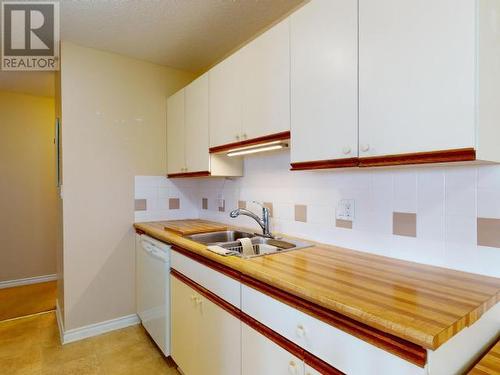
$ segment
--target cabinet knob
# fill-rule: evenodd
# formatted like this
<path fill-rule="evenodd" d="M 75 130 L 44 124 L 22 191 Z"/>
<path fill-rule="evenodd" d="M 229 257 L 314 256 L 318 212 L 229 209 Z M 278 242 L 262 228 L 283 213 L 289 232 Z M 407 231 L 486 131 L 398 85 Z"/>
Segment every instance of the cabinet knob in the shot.
<path fill-rule="evenodd" d="M 191 295 L 191 297 L 190 298 L 193 303 L 197 302 L 196 301 L 196 296 L 195 295 Z"/>
<path fill-rule="evenodd" d="M 289 362 L 289 367 L 288 369 L 290 374 L 292 375 L 296 375 L 298 373 L 297 369 L 297 365 L 296 364 L 293 360 Z"/>
<path fill-rule="evenodd" d="M 237 135 L 235 136 L 236 140 L 240 140 L 240 135 Z"/>
<path fill-rule="evenodd" d="M 368 144 L 365 144 L 361 145 L 361 150 L 364 152 L 366 152 L 370 150 L 370 145 Z"/>
<path fill-rule="evenodd" d="M 296 333 L 299 338 L 301 338 L 305 337 L 306 332 L 304 326 L 302 325 L 298 325 L 296 328 Z"/>
<path fill-rule="evenodd" d="M 245 132 L 242 136 L 242 137 L 245 141 L 247 139 L 247 135 Z"/>
<path fill-rule="evenodd" d="M 348 146 L 344 147 L 342 150 L 343 154 L 345 154 L 346 155 L 351 153 L 351 148 Z"/>

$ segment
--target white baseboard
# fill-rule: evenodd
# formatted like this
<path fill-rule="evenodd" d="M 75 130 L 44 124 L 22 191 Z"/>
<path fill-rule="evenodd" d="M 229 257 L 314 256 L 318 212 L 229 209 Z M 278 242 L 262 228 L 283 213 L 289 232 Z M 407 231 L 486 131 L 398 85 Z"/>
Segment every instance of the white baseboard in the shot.
<path fill-rule="evenodd" d="M 52 274 L 50 275 L 46 275 L 34 277 L 19 279 L 14 280 L 0 281 L 0 289 L 14 287 L 18 286 L 34 284 L 46 282 L 53 281 L 57 280 L 57 276 L 56 274 Z"/>
<path fill-rule="evenodd" d="M 126 316 L 102 322 L 89 325 L 74 329 L 64 331 L 63 327 L 62 344 L 66 344 L 72 342 L 99 335 L 108 332 L 128 327 L 134 325 L 139 324 L 140 320 L 136 313 Z M 61 331 L 61 324 L 60 329 Z"/>
<path fill-rule="evenodd" d="M 60 308 L 59 301 L 60 300 L 56 299 L 56 318 L 58 326 L 59 333 L 61 345 L 62 344 L 64 343 L 64 326 L 62 316 L 62 312 Z"/>

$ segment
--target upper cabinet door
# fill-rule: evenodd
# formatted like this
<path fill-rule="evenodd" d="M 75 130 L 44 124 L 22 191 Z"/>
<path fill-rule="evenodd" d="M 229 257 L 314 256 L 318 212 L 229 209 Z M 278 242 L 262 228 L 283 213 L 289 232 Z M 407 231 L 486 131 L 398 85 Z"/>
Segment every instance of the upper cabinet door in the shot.
<path fill-rule="evenodd" d="M 241 93 L 242 97 L 242 139 L 249 139 L 282 132 L 290 130 L 290 84 L 289 19 L 287 18 L 264 33 L 240 50 L 242 56 L 243 64 Z"/>
<path fill-rule="evenodd" d="M 184 132 L 185 124 L 185 90 L 183 89 L 168 98 L 167 103 L 167 169 L 169 174 L 183 173 L 185 168 L 185 136 Z"/>
<path fill-rule="evenodd" d="M 357 2 L 349 0 L 313 0 L 291 16 L 291 156 L 292 163 L 301 162 L 351 158 L 358 156 L 357 92 L 357 35 L 358 31 L 357 18 Z"/>
<path fill-rule="evenodd" d="M 209 127 L 208 123 L 209 119 L 208 96 L 208 74 L 205 74 L 198 78 L 185 88 L 185 146 L 186 164 L 187 172 L 209 171 L 209 155 L 208 151 L 209 145 Z"/>
<path fill-rule="evenodd" d="M 356 1 L 346 0 L 314 0 L 300 9 L 291 16 L 291 68 L 292 138 L 291 157 L 292 163 L 325 160 L 352 158 L 358 156 L 358 124 L 357 120 L 358 104 L 357 54 L 358 12 Z"/>
<path fill-rule="evenodd" d="M 210 147 L 218 146 L 226 144 L 240 141 L 241 135 L 241 76 L 242 64 L 240 50 L 217 65 L 209 71 L 209 101 Z"/>
<path fill-rule="evenodd" d="M 402 154 L 475 147 L 475 0 L 359 0 L 359 117 L 360 157 Z"/>

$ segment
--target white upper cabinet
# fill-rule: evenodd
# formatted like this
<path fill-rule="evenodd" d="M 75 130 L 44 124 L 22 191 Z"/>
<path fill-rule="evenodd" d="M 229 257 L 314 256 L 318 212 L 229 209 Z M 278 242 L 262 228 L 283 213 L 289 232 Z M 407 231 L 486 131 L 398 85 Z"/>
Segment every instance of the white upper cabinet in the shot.
<path fill-rule="evenodd" d="M 210 70 L 209 79 L 210 147 L 214 147 L 247 140 L 290 130 L 290 67 L 289 44 L 289 19 L 286 19 L 264 33 Z"/>
<path fill-rule="evenodd" d="M 183 89 L 168 98 L 167 103 L 167 154 L 168 174 L 183 173 L 186 167 L 185 152 L 185 113 L 184 109 L 185 103 L 185 90 Z"/>
<path fill-rule="evenodd" d="M 208 81 L 208 74 L 205 74 L 198 78 L 185 88 L 185 123 L 186 165 L 187 171 L 209 171 L 209 158 L 208 154 L 209 140 L 209 134 Z"/>
<path fill-rule="evenodd" d="M 240 141 L 242 130 L 241 103 L 241 82 L 242 70 L 241 53 L 238 51 L 217 65 L 209 71 L 209 101 L 210 147 L 217 146 Z"/>
<path fill-rule="evenodd" d="M 241 49 L 241 59 L 243 66 L 241 80 L 242 120 L 242 136 L 244 140 L 282 132 L 290 130 L 290 42 L 289 19 L 287 18 L 264 33 Z"/>
<path fill-rule="evenodd" d="M 351 158 L 358 156 L 357 94 L 357 2 L 349 0 L 314 0 L 291 15 L 291 163 Z"/>
<path fill-rule="evenodd" d="M 209 82 L 208 73 L 201 76 L 183 89 L 170 97 L 167 102 L 167 170 L 169 177 L 228 176 L 242 176 L 242 160 L 237 158 L 230 158 L 225 155 L 209 155 Z"/>
<path fill-rule="evenodd" d="M 469 148 L 475 147 L 475 104 L 476 0 L 359 0 L 359 121 L 360 157 L 364 157 Z"/>

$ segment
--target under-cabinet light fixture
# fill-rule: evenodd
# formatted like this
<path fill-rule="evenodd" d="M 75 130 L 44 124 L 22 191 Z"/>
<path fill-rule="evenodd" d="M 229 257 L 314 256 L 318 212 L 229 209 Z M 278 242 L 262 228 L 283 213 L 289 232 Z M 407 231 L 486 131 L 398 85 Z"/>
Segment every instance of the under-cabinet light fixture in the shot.
<path fill-rule="evenodd" d="M 285 148 L 288 144 L 284 144 L 279 141 L 274 141 L 276 142 L 271 142 L 267 144 L 263 144 L 256 146 L 251 146 L 249 147 L 230 150 L 227 154 L 227 156 L 231 157 L 244 155 L 262 152 L 276 150 Z"/>

